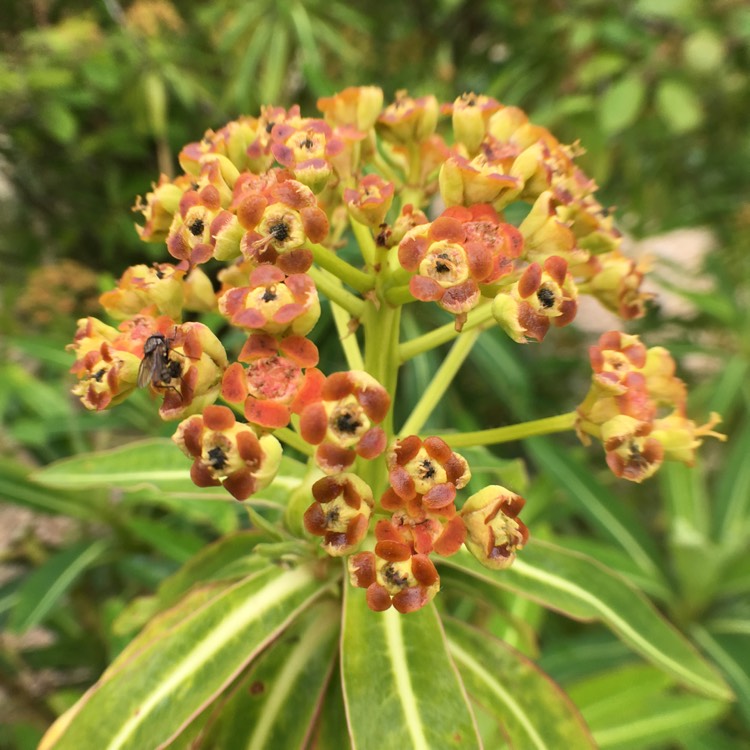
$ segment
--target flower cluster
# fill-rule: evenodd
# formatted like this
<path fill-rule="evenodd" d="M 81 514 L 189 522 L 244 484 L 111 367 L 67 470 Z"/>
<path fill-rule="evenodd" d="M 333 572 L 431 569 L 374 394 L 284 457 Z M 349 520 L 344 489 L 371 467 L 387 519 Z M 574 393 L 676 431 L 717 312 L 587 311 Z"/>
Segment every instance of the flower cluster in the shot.
<path fill-rule="evenodd" d="M 654 474 L 664 460 L 680 461 L 692 467 L 696 449 L 701 445 L 703 437 L 710 436 L 723 440 L 725 436 L 711 430 L 721 419 L 714 413 L 706 424 L 698 426 L 686 416 L 687 391 L 684 382 L 675 376 L 675 363 L 668 351 L 662 347 L 645 348 L 638 336 L 612 331 L 602 335 L 597 345 L 590 347 L 590 359 L 593 372 L 591 389 L 578 409 L 577 429 L 582 440 L 588 444 L 590 435 L 601 440 L 605 450 L 607 464 L 615 475 L 638 483 Z"/>
<path fill-rule="evenodd" d="M 101 410 L 119 403 L 141 387 L 160 400 L 161 418 L 179 421 L 173 440 L 192 462 L 191 477 L 199 487 L 222 485 L 236 500 L 249 500 L 272 482 L 280 467 L 281 441 L 306 458 L 320 477 L 311 486 L 308 506 L 291 526 L 321 540 L 324 553 L 346 558 L 352 585 L 364 588 L 370 608 L 412 612 L 428 603 L 441 587 L 433 555 L 451 556 L 464 547 L 488 568 L 506 568 L 528 539 L 528 528 L 517 518 L 525 500 L 502 486 L 483 487 L 463 501 L 471 476 L 467 461 L 450 446 L 451 435 L 422 437 L 418 433 L 450 383 L 440 374 L 428 385 L 403 434 L 394 429 L 394 403 L 400 363 L 469 329 L 498 325 L 514 342 L 543 341 L 550 330 L 573 322 L 581 294 L 589 294 L 626 320 L 641 315 L 648 297 L 639 287 L 645 270 L 623 255 L 611 214 L 595 199 L 596 185 L 575 164 L 580 148 L 563 145 L 519 110 L 482 95 L 466 94 L 442 107 L 434 96 L 412 97 L 402 91 L 386 106 L 377 87 L 351 88 L 317 102 L 322 117 L 302 117 L 299 108 L 263 107 L 257 117 L 243 116 L 185 146 L 178 156 L 183 173 L 173 179 L 163 175 L 135 208 L 143 218 L 136 231 L 145 242 L 162 243 L 173 262 L 133 265 L 100 300 L 115 325 L 90 317 L 80 321 L 73 343 L 75 392 L 87 409 Z M 664 349 L 646 350 L 635 337 L 609 333 L 592 352 L 594 384 L 578 413 L 578 434 L 601 437 L 614 473 L 640 482 L 666 457 L 688 462 L 713 423 L 698 428 L 685 418 L 685 392 Z M 447 315 L 448 334 L 400 342 L 402 306 L 419 301 L 437 304 Z M 324 311 L 331 305 L 325 337 L 339 339 L 347 368 L 328 373 L 311 335 Z M 492 430 L 479 434 L 478 445 L 494 441 Z M 526 211 L 505 213 L 512 203 L 526 203 Z M 517 226 L 508 217 L 526 216 Z"/>

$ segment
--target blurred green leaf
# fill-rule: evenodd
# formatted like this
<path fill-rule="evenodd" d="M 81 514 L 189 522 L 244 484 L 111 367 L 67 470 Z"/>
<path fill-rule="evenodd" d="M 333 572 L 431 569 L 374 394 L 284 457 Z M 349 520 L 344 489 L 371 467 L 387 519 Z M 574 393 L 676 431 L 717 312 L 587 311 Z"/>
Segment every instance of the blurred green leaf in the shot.
<path fill-rule="evenodd" d="M 81 575 L 99 560 L 110 544 L 108 540 L 100 539 L 93 542 L 87 541 L 76 544 L 50 557 L 30 574 L 16 592 L 14 606 L 9 619 L 9 627 L 16 632 L 23 632 L 39 624 L 55 606 Z"/>
<path fill-rule="evenodd" d="M 656 91 L 656 107 L 660 115 L 672 132 L 679 135 L 690 131 L 698 127 L 702 122 L 704 117 L 703 106 L 701 101 L 692 89 L 684 82 L 675 79 L 660 81 Z"/>
<path fill-rule="evenodd" d="M 627 74 L 609 86 L 606 90 L 599 103 L 599 121 L 602 129 L 606 134 L 614 135 L 631 126 L 640 115 L 645 98 L 646 88 L 642 75 L 639 71 Z"/>

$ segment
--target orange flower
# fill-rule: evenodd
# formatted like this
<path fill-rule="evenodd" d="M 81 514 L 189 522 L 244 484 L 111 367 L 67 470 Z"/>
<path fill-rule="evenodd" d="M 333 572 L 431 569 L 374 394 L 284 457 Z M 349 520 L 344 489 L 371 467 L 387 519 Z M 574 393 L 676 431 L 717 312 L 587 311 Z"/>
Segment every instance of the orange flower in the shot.
<path fill-rule="evenodd" d="M 235 499 L 244 500 L 271 483 L 279 468 L 282 452 L 279 442 L 270 435 L 259 436 L 249 425 L 236 422 L 234 415 L 229 408 L 221 406 L 207 406 L 201 415 L 194 415 L 180 423 L 173 439 L 185 454 L 193 460 L 190 474 L 193 481 L 199 487 L 223 485 Z"/>
<path fill-rule="evenodd" d="M 312 342 L 300 336 L 289 336 L 279 340 L 269 334 L 253 334 L 249 338 L 238 357 L 239 361 L 230 365 L 224 374 L 222 386 L 222 396 L 231 403 L 243 403 L 245 416 L 249 422 L 271 429 L 283 428 L 288 424 L 297 399 L 305 400 L 305 394 L 312 388 L 317 388 L 325 376 L 313 366 L 318 363 L 318 349 Z M 244 369 L 241 362 L 249 363 Z"/>
<path fill-rule="evenodd" d="M 390 398 L 386 390 L 368 373 L 361 371 L 338 372 L 329 376 L 305 396 L 306 404 L 301 405 L 299 431 L 306 442 L 317 446 L 315 458 L 322 470 L 329 474 L 341 472 L 350 466 L 357 455 L 369 460 L 381 454 L 387 445 L 384 430 L 377 425 L 384 419 L 390 407 Z"/>
<path fill-rule="evenodd" d="M 373 505 L 372 491 L 368 485 L 355 474 L 341 473 L 323 478 L 313 483 L 312 492 L 315 501 L 304 514 L 305 529 L 312 534 L 324 537 L 322 547 L 330 556 L 342 556 L 352 551 L 362 540 L 366 534 Z"/>
<path fill-rule="evenodd" d="M 494 569 L 503 569 L 509 567 L 515 558 L 517 550 L 521 549 L 528 539 L 528 528 L 517 517 L 526 502 L 523 498 L 498 485 L 490 485 L 468 499 L 461 510 L 460 515 L 466 526 L 466 546 L 478 561 L 487 567 Z"/>
<path fill-rule="evenodd" d="M 304 336 L 313 328 L 320 315 L 320 306 L 316 288 L 311 278 L 304 274 L 285 275 L 281 269 L 270 265 L 258 266 L 250 275 L 249 286 L 230 289 L 218 298 L 219 311 L 234 325 L 245 330 L 260 331 L 274 335 L 294 334 Z"/>

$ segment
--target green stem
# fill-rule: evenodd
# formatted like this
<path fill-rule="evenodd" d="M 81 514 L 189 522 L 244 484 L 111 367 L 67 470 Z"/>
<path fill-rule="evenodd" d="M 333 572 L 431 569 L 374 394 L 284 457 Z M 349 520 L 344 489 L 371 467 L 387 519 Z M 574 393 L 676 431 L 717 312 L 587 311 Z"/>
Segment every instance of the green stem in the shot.
<path fill-rule="evenodd" d="M 415 298 L 411 292 L 408 284 L 390 287 L 384 294 L 385 300 L 392 305 L 401 305 L 414 302 Z"/>
<path fill-rule="evenodd" d="M 364 364 L 358 341 L 355 332 L 350 326 L 353 319 L 348 312 L 333 302 L 331 306 L 334 319 L 349 370 L 364 370 Z"/>
<path fill-rule="evenodd" d="M 309 269 L 307 273 L 314 281 L 319 291 L 323 293 L 330 300 L 348 312 L 354 318 L 360 319 L 364 312 L 365 306 L 365 302 L 360 298 L 345 290 L 339 280 L 325 270 L 314 266 Z"/>
<path fill-rule="evenodd" d="M 402 364 L 415 356 L 448 342 L 460 335 L 456 330 L 454 323 L 449 323 L 403 344 L 399 347 L 399 359 Z M 467 320 L 462 329 L 461 333 L 465 333 L 477 328 L 482 330 L 492 324 L 492 306 L 488 303 L 476 308 L 469 313 Z"/>
<path fill-rule="evenodd" d="M 362 293 L 369 291 L 375 287 L 375 280 L 373 276 L 356 268 L 338 256 L 330 249 L 322 245 L 307 242 L 304 246 L 313 252 L 314 260 L 320 267 L 330 272 L 352 288 Z"/>
<path fill-rule="evenodd" d="M 574 429 L 578 413 L 574 411 L 552 417 L 496 428 L 472 432 L 440 434 L 440 437 L 453 448 L 468 447 L 499 444 L 523 439 L 534 436 L 568 431 Z"/>
<path fill-rule="evenodd" d="M 470 353 L 473 346 L 482 331 L 475 329 L 470 332 L 459 337 L 444 360 L 401 429 L 399 434 L 403 436 L 418 433 L 429 418 L 435 407 L 443 397 L 461 366 Z"/>
<path fill-rule="evenodd" d="M 286 426 L 285 428 L 280 428 L 274 431 L 273 434 L 276 438 L 307 456 L 312 456 L 314 453 L 314 447 L 304 441 L 300 435 Z"/>
<path fill-rule="evenodd" d="M 361 253 L 366 265 L 371 268 L 375 265 L 376 253 L 376 249 L 375 240 L 369 227 L 358 222 L 350 217 L 350 224 Z M 368 278 L 371 282 L 373 278 L 368 275 Z M 368 289 L 360 289 L 363 292 Z M 374 285 L 374 280 L 370 288 Z"/>

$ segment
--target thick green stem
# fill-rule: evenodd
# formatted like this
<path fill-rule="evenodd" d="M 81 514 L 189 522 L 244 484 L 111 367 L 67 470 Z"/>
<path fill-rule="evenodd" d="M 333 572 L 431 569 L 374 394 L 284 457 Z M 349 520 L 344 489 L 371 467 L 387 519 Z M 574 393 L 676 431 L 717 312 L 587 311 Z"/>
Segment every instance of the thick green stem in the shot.
<path fill-rule="evenodd" d="M 354 318 L 361 318 L 365 309 L 365 302 L 360 298 L 345 290 L 338 279 L 323 269 L 317 268 L 314 266 L 309 269 L 307 273 L 314 281 L 318 290 L 324 294 L 330 300 L 348 312 Z"/>
<path fill-rule="evenodd" d="M 457 339 L 415 407 L 401 429 L 399 434 L 403 436 L 418 433 L 422 428 L 448 389 L 461 366 L 470 353 L 473 346 L 482 331 L 476 328 L 470 332 L 462 335 Z"/>
<path fill-rule="evenodd" d="M 338 256 L 330 249 L 322 245 L 307 242 L 304 246 L 313 252 L 314 260 L 320 267 L 328 271 L 354 289 L 362 293 L 370 291 L 375 285 L 375 280 L 373 276 L 356 268 Z"/>
<path fill-rule="evenodd" d="M 499 444 L 523 439 L 534 436 L 569 431 L 575 428 L 577 417 L 577 411 L 567 413 L 542 419 L 530 421 L 508 426 L 472 432 L 460 433 L 450 433 L 438 435 L 453 448 L 468 447 Z"/>
<path fill-rule="evenodd" d="M 448 342 L 460 335 L 455 329 L 454 323 L 449 323 L 403 344 L 399 348 L 399 359 L 402 364 L 415 356 Z M 476 308 L 469 313 L 467 320 L 462 329 L 461 334 L 466 333 L 474 329 L 482 330 L 492 324 L 492 308 L 490 304 L 485 304 Z"/>

